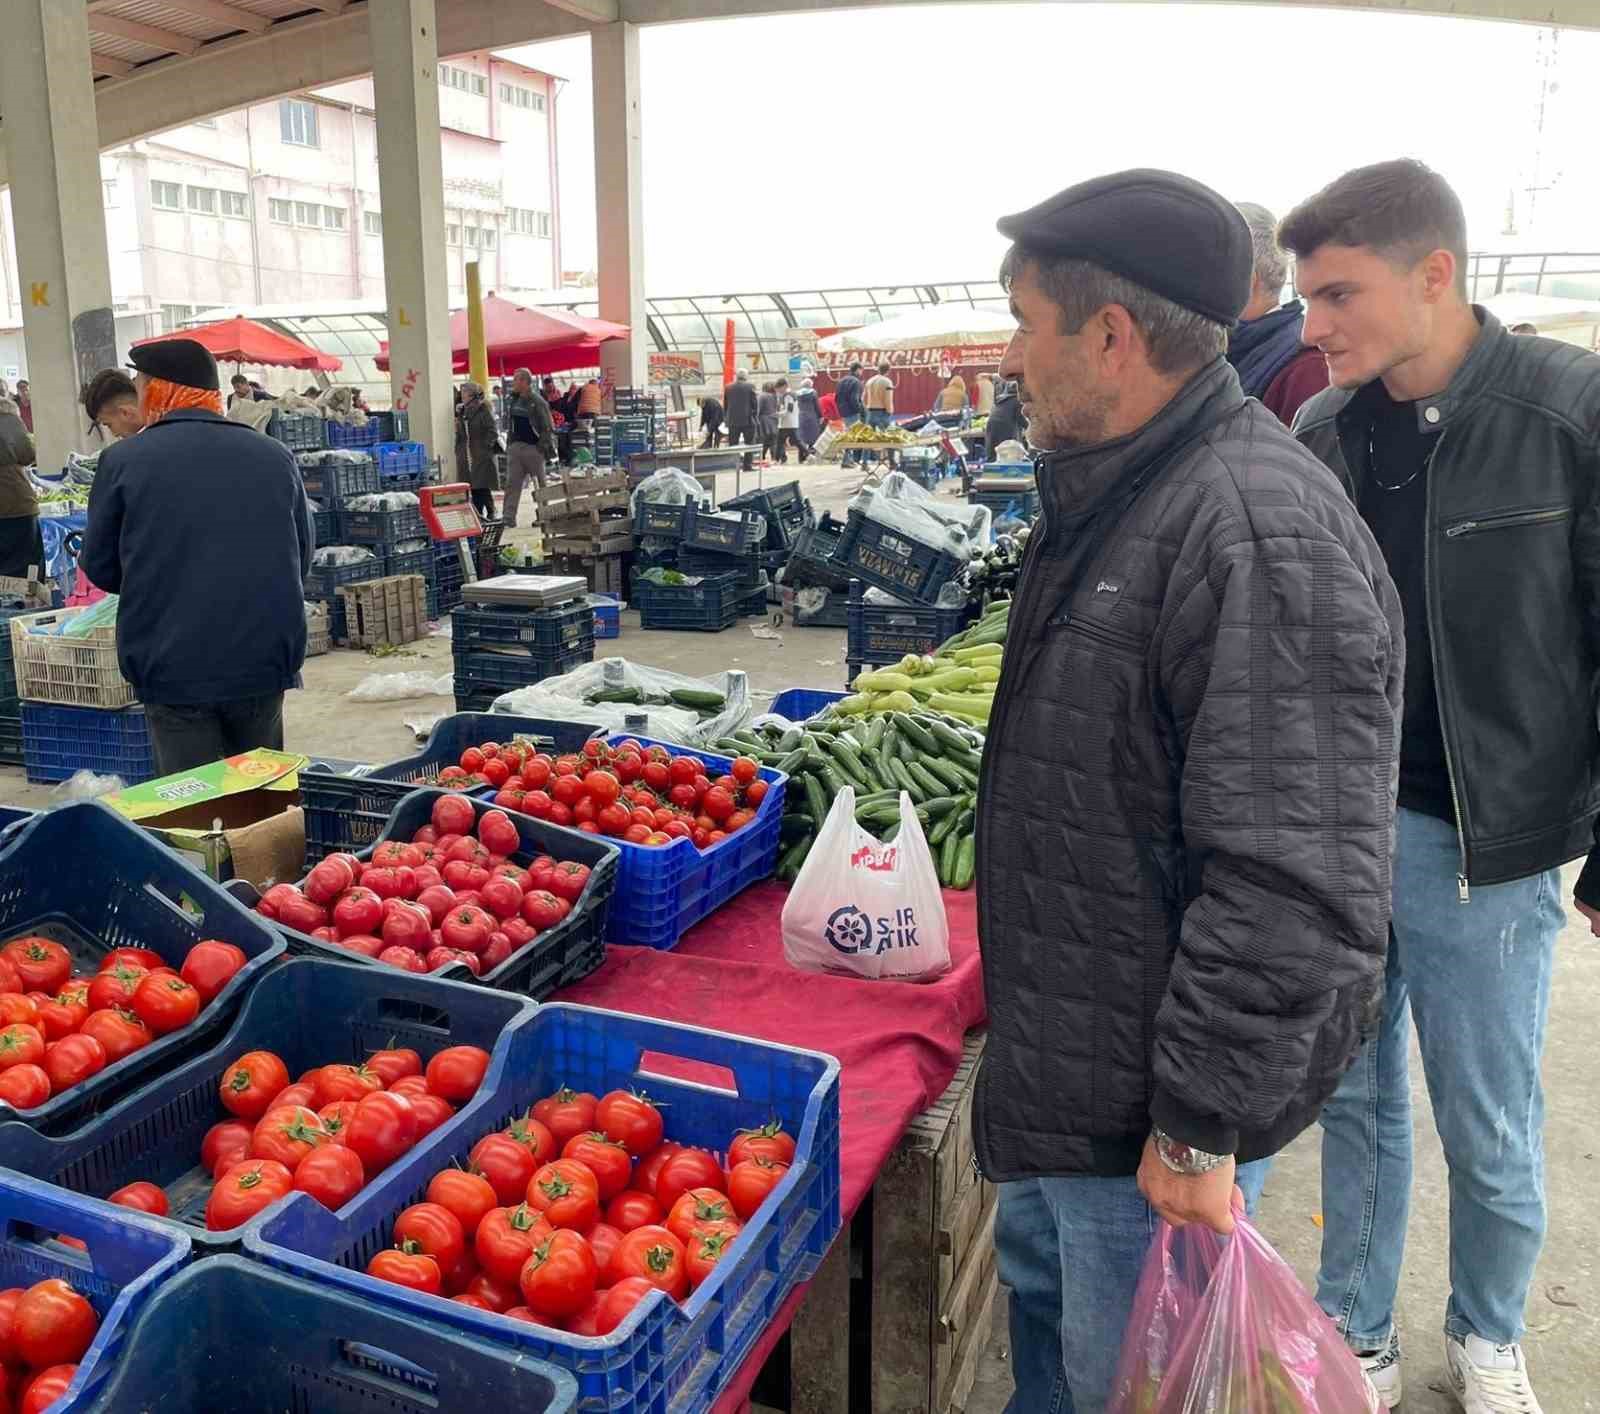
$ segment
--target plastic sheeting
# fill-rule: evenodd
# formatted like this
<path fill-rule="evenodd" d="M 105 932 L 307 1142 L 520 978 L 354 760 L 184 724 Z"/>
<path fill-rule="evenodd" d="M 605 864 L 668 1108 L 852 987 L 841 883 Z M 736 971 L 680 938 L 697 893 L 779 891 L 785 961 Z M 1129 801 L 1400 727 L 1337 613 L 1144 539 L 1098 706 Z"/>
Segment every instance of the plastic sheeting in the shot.
<path fill-rule="evenodd" d="M 902 472 L 894 471 L 885 476 L 879 486 L 865 488 L 851 499 L 848 507 L 920 543 L 967 559 L 989 544 L 991 526 L 988 508 L 940 500 Z"/>

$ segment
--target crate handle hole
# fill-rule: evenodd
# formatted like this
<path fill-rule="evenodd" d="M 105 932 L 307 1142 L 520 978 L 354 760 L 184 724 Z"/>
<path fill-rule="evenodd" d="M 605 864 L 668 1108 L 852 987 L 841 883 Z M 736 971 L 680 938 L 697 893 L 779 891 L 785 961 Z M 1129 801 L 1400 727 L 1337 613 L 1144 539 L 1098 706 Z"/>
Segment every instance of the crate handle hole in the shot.
<path fill-rule="evenodd" d="M 170 893 L 160 884 L 154 881 L 147 881 L 143 890 L 152 898 L 178 916 L 191 931 L 197 930 L 203 924 L 206 910 L 179 885 Z"/>
<path fill-rule="evenodd" d="M 378 1023 L 390 1023 L 427 1028 L 448 1034 L 451 1030 L 450 1013 L 434 1006 L 395 998 L 385 998 L 378 1006 Z"/>
<path fill-rule="evenodd" d="M 340 1358 L 363 1382 L 386 1392 L 399 1392 L 413 1396 L 420 1393 L 432 1399 L 437 1399 L 438 1379 L 433 1372 L 381 1347 L 351 1340 L 340 1340 L 338 1348 Z"/>
<path fill-rule="evenodd" d="M 728 1067 L 718 1064 L 646 1049 L 641 1055 L 636 1071 L 641 1077 L 652 1076 L 723 1091 L 732 1096 L 740 1094 L 736 1077 Z"/>
<path fill-rule="evenodd" d="M 23 1246 L 39 1249 L 54 1260 L 91 1269 L 87 1241 L 76 1233 L 53 1226 L 42 1226 L 15 1218 L 6 1225 L 6 1240 L 8 1245 Z M 79 1242 L 84 1243 L 82 1247 L 75 1246 Z"/>

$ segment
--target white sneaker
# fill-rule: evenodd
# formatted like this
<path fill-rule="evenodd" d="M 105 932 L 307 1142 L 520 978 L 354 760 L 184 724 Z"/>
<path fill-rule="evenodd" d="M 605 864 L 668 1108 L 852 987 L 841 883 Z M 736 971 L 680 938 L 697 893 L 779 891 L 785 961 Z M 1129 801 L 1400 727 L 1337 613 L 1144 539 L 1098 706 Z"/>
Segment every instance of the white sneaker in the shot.
<path fill-rule="evenodd" d="M 1447 1367 L 1453 1393 L 1467 1414 L 1543 1414 L 1542 1407 L 1531 1389 L 1520 1344 L 1496 1345 L 1470 1334 L 1463 1340 L 1446 1336 Z"/>
<path fill-rule="evenodd" d="M 1392 1332 L 1387 1347 L 1372 1354 L 1357 1354 L 1360 1364 L 1375 1392 L 1382 1409 L 1391 1410 L 1398 1408 L 1402 1398 L 1402 1375 L 1400 1346 L 1397 1332 Z"/>

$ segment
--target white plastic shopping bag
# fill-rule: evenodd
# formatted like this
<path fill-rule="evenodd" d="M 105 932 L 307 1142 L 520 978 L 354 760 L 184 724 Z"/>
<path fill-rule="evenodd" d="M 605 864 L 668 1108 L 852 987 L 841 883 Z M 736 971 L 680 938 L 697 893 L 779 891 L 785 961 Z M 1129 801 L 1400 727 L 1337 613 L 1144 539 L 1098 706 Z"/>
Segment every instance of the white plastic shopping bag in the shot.
<path fill-rule="evenodd" d="M 836 797 L 793 886 L 781 916 L 786 959 L 799 969 L 850 973 L 862 977 L 919 980 L 939 975 L 950 968 L 948 923 L 936 870 L 922 828 L 907 794 L 899 795 L 901 826 L 893 842 L 883 844 L 855 823 L 855 792 L 846 786 Z"/>

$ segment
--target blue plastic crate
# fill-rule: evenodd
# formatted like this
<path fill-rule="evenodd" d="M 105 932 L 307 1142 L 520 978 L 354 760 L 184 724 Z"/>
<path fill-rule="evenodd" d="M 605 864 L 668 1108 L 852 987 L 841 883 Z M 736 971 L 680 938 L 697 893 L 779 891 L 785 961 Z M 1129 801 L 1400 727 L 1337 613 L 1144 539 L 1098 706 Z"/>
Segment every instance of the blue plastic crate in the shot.
<path fill-rule="evenodd" d="M 456 714 L 491 714 L 498 699 L 502 694 L 494 689 L 481 692 L 465 692 L 457 691 L 454 696 Z"/>
<path fill-rule="evenodd" d="M 388 967 L 299 957 L 287 959 L 259 979 L 229 1030 L 203 1050 L 65 1133 L 44 1136 L 18 1122 L 0 1125 L 0 1148 L 9 1164 L 73 1192 L 99 1198 L 137 1179 L 156 1183 L 167 1192 L 172 1226 L 186 1233 L 198 1253 L 234 1248 L 248 1225 L 213 1232 L 205 1227 L 204 1210 L 214 1180 L 200 1163 L 201 1142 L 210 1126 L 230 1117 L 218 1101 L 218 1087 L 232 1060 L 253 1049 L 268 1049 L 281 1056 L 293 1076 L 322 1064 L 361 1061 L 375 1049 L 399 1045 L 416 1049 L 425 1061 L 452 1044 L 478 1045 L 492 1053 L 485 1087 L 437 1132 L 468 1122 L 493 1083 L 502 1081 L 514 1039 L 535 1013 L 527 998 Z M 316 1203 L 303 1194 L 290 1194 L 282 1203 Z"/>
<path fill-rule="evenodd" d="M 401 552 L 390 552 L 383 557 L 385 578 L 400 575 L 418 575 L 427 580 L 433 571 L 435 563 L 431 550 L 425 546 L 419 549 Z"/>
<path fill-rule="evenodd" d="M 684 547 L 733 555 L 741 555 L 761 550 L 766 545 L 767 525 L 764 516 L 748 511 L 736 511 L 724 514 L 706 511 L 691 505 L 687 508 L 682 539 Z"/>
<path fill-rule="evenodd" d="M 412 755 L 355 776 L 327 772 L 314 767 L 299 773 L 300 801 L 304 814 L 308 861 L 313 863 L 336 851 L 358 852 L 378 841 L 398 804 L 421 785 L 430 783 L 441 768 L 457 764 L 462 751 L 489 741 L 505 741 L 522 737 L 549 743 L 548 749 L 558 754 L 580 750 L 583 742 L 600 730 L 594 726 L 568 722 L 467 712 L 446 717 L 435 724 L 425 746 Z"/>
<path fill-rule="evenodd" d="M 75 1196 L 23 1175 L 0 1169 L 0 1288 L 24 1287 L 51 1278 L 63 1279 L 92 1304 L 101 1323 L 64 1397 L 49 1407 L 57 1412 L 83 1407 L 110 1381 L 122 1361 L 130 1328 L 142 1310 L 188 1260 L 191 1246 L 183 1234 L 141 1213 Z M 76 1237 L 87 1245 L 84 1251 L 55 1240 L 58 1236 Z"/>
<path fill-rule="evenodd" d="M 31 1110 L 11 1111 L 31 1124 L 59 1130 L 144 1077 L 205 1045 L 231 1018 L 261 973 L 286 950 L 282 939 L 262 920 L 243 908 L 216 883 L 185 864 L 151 834 L 97 802 L 76 802 L 48 810 L 0 836 L 0 938 L 34 933 L 56 939 L 70 950 L 77 970 L 94 973 L 102 957 L 119 946 L 151 948 L 178 969 L 192 946 L 204 938 L 234 943 L 247 955 L 247 963 L 190 1026 L 162 1037 Z M 19 1168 L 7 1149 L 0 1143 L 0 1158 Z"/>
<path fill-rule="evenodd" d="M 584 648 L 550 653 L 538 650 L 526 653 L 479 652 L 455 651 L 454 656 L 455 688 L 457 692 L 481 693 L 494 689 L 497 695 L 566 673 L 594 659 L 592 637 Z"/>
<path fill-rule="evenodd" d="M 378 1407 L 394 1414 L 427 1414 L 486 1406 L 524 1414 L 563 1414 L 573 1408 L 577 1386 L 571 1374 L 432 1323 L 421 1322 L 238 1257 L 224 1255 L 181 1272 L 159 1290 L 136 1321 L 125 1323 L 123 1347 L 115 1366 L 102 1377 L 100 1393 L 52 1405 L 52 1414 L 128 1414 L 152 1408 L 198 1412 L 296 1410 L 327 1414 L 371 1414 Z"/>
<path fill-rule="evenodd" d="M 381 475 L 386 478 L 398 474 L 426 472 L 428 468 L 427 450 L 421 442 L 380 441 L 373 445 L 373 455 Z"/>
<path fill-rule="evenodd" d="M 336 508 L 318 510 L 312 513 L 313 535 L 315 546 L 321 546 L 340 543 L 340 510 Z"/>
<path fill-rule="evenodd" d="M 702 578 L 698 584 L 662 584 L 635 575 L 631 588 L 632 600 L 640 615 L 641 628 L 648 630 L 679 630 L 720 631 L 732 626 L 736 620 L 741 597 L 749 588 L 740 574 L 727 574 Z"/>
<path fill-rule="evenodd" d="M 750 511 L 762 516 L 767 526 L 766 546 L 769 550 L 786 551 L 792 547 L 798 534 L 811 523 L 810 507 L 801 494 L 799 481 L 795 481 L 772 487 L 759 489 L 724 500 L 719 504 L 722 511 Z"/>
<path fill-rule="evenodd" d="M 620 636 L 620 604 L 614 596 L 603 594 L 588 594 L 586 601 L 592 613 L 593 635 L 596 640 L 614 639 Z"/>
<path fill-rule="evenodd" d="M 833 554 L 834 561 L 848 574 L 903 599 L 933 604 L 944 585 L 964 572 L 968 560 L 914 540 L 890 526 L 867 518 L 860 510 L 849 510 L 846 525 Z"/>
<path fill-rule="evenodd" d="M 137 784 L 155 778 L 154 758 L 143 708 L 138 706 L 115 710 L 55 705 L 24 701 L 21 708 L 24 764 L 29 782 L 52 783 L 66 780 L 80 770 L 119 776 L 125 784 Z"/>
<path fill-rule="evenodd" d="M 419 492 L 423 486 L 430 484 L 432 478 L 431 467 L 415 471 L 381 472 L 382 489 L 386 491 L 404 491 Z"/>
<path fill-rule="evenodd" d="M 297 459 L 307 495 L 325 506 L 342 505 L 343 501 L 361 495 L 378 493 L 382 488 L 376 466 L 370 457 L 349 454 L 331 455 L 327 453 L 305 452 Z"/>
<path fill-rule="evenodd" d="M 636 536 L 643 537 L 650 536 L 674 539 L 682 539 L 688 506 L 681 504 L 670 504 L 650 502 L 641 502 L 636 507 L 633 529 Z"/>
<path fill-rule="evenodd" d="M 403 443 L 409 438 L 409 413 L 404 410 L 391 410 L 370 414 L 368 419 L 378 427 L 381 443 Z"/>
<path fill-rule="evenodd" d="M 334 448 L 371 448 L 378 444 L 383 430 L 378 422 L 369 418 L 364 425 L 357 427 L 330 420 L 325 422 L 326 446 Z"/>
<path fill-rule="evenodd" d="M 617 841 L 621 853 L 618 882 L 607 935 L 610 942 L 672 949 L 685 931 L 748 886 L 772 874 L 779 854 L 779 828 L 787 775 L 764 765 L 758 774 L 769 786 L 753 820 L 732 836 L 702 852 L 690 840 L 680 838 L 665 846 L 643 846 Z M 624 733 L 608 738 L 613 745 L 627 739 L 664 747 L 675 755 L 692 754 L 706 764 L 709 777 L 727 773 L 733 759 Z"/>
<path fill-rule="evenodd" d="M 966 603 L 950 608 L 906 602 L 883 604 L 866 602 L 862 584 L 859 580 L 852 583 L 848 606 L 847 659 L 870 664 L 896 663 L 907 654 L 928 654 L 972 621 L 976 607 Z"/>
<path fill-rule="evenodd" d="M 1040 502 L 1038 490 L 1031 486 L 1020 486 L 1014 490 L 972 490 L 967 497 L 968 504 L 989 508 L 994 525 L 999 526 L 1002 521 L 1013 521 L 1030 525 L 1039 512 Z"/>
<path fill-rule="evenodd" d="M 762 582 L 763 556 L 759 546 L 738 554 L 699 550 L 685 544 L 678 550 L 676 568 L 685 575 L 704 578 L 731 574 L 737 576 L 741 589 L 754 587 Z"/>
<path fill-rule="evenodd" d="M 320 567 L 314 566 L 307 575 L 304 586 L 305 598 L 333 603 L 338 600 L 337 589 L 342 586 L 385 577 L 385 558 L 380 555 L 374 555 L 369 559 L 358 563 Z M 336 639 L 342 635 L 335 633 Z"/>
<path fill-rule="evenodd" d="M 279 412 L 273 414 L 268 422 L 267 434 L 293 450 L 314 450 L 326 447 L 326 443 L 322 419 L 314 414 L 295 414 Z"/>
<path fill-rule="evenodd" d="M 777 695 L 768 710 L 793 722 L 803 722 L 818 714 L 831 704 L 846 697 L 848 693 L 805 689 L 789 689 Z"/>
<path fill-rule="evenodd" d="M 19 700 L 7 699 L 5 709 L 0 711 L 0 765 L 23 765 L 25 761 L 24 740 Z"/>
<path fill-rule="evenodd" d="M 518 812 L 506 812 L 519 831 L 521 846 L 512 858 L 525 867 L 541 854 L 588 865 L 592 874 L 567 918 L 476 980 L 464 964 L 454 964 L 437 975 L 520 993 L 538 999 L 589 974 L 603 961 L 605 921 L 617 877 L 617 844 L 588 834 L 574 841 L 572 833 Z M 408 843 L 417 830 L 430 822 L 433 803 L 444 791 L 437 789 L 410 790 L 389 814 L 375 842 L 358 852 L 364 861 L 379 842 L 393 839 Z M 293 954 L 353 961 L 372 966 L 386 966 L 277 923 Z M 260 896 L 248 883 L 236 882 L 230 888 L 236 898 L 253 908 Z M 494 805 L 487 798 L 471 800 L 478 819 Z"/>
<path fill-rule="evenodd" d="M 391 547 L 401 542 L 428 539 L 429 533 L 423 522 L 419 506 L 409 505 L 379 510 L 357 510 L 346 507 L 342 513 L 342 533 L 345 543 L 370 547 Z"/>
<path fill-rule="evenodd" d="M 576 1374 L 580 1409 L 681 1414 L 709 1409 L 795 1286 L 812 1275 L 839 1228 L 838 1062 L 824 1055 L 697 1028 L 564 1004 L 546 1004 L 515 1037 L 506 1066 L 473 1101 L 474 1122 L 431 1135 L 336 1215 L 309 1202 L 275 1212 L 245 1237 L 246 1251 L 274 1266 L 423 1320 L 438 1321 L 501 1348 L 515 1348 Z M 362 1268 L 390 1239 L 394 1216 L 421 1196 L 434 1172 L 464 1161 L 475 1139 L 508 1123 L 562 1084 L 599 1094 L 617 1088 L 642 1088 L 664 1109 L 668 1138 L 724 1154 L 734 1131 L 777 1118 L 796 1139 L 796 1162 L 709 1277 L 681 1306 L 663 1294 L 650 1296 L 607 1338 L 581 1338 L 420 1293 L 366 1276 Z"/>
<path fill-rule="evenodd" d="M 543 654 L 575 652 L 594 645 L 593 614 L 585 598 L 557 608 L 531 610 L 512 607 L 465 605 L 452 611 L 451 645 L 455 652 L 482 651 Z"/>

